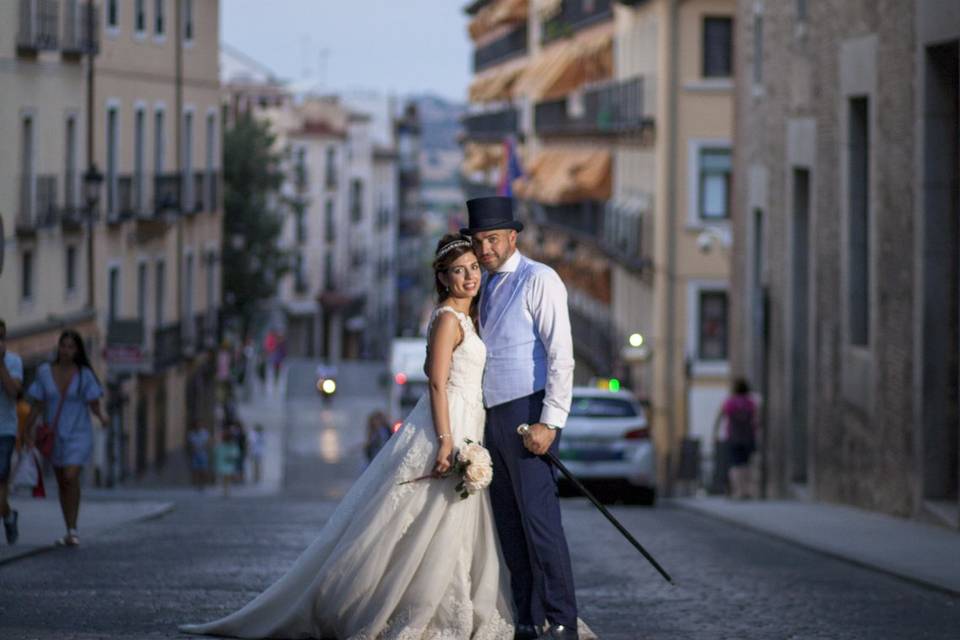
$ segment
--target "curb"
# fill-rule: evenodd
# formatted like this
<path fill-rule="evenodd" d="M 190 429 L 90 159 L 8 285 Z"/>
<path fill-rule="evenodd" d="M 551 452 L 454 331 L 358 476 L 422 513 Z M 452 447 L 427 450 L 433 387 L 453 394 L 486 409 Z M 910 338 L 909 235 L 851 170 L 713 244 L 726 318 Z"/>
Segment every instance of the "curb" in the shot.
<path fill-rule="evenodd" d="M 775 532 L 759 526 L 697 506 L 686 501 L 676 501 L 672 500 L 668 502 L 673 508 L 678 508 L 710 518 L 796 546 L 855 566 L 887 575 L 915 585 L 955 597 L 960 597 L 960 589 L 935 582 L 904 572 L 856 558 L 830 550 L 816 544 L 793 537 Z"/>
<path fill-rule="evenodd" d="M 175 509 L 175 504 L 171 502 L 160 505 L 153 510 L 130 519 L 121 521 L 101 529 L 95 529 L 91 535 L 95 537 L 100 534 L 112 531 L 131 524 L 157 519 L 161 518 L 171 512 Z M 4 566 L 23 559 L 60 548 L 54 543 L 50 543 L 52 544 L 26 547 L 21 552 L 17 552 L 8 557 L 0 558 L 0 567 Z"/>

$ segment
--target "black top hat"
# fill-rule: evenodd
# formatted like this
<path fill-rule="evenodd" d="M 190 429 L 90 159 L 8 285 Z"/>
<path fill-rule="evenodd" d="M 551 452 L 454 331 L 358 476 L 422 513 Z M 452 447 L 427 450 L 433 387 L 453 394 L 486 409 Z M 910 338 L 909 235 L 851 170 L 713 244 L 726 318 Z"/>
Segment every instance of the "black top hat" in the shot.
<path fill-rule="evenodd" d="M 468 227 L 461 228 L 460 232 L 465 235 L 470 235 L 476 232 L 487 231 L 498 229 L 512 229 L 520 232 L 523 228 L 523 223 L 514 219 L 512 198 L 499 196 L 490 196 L 471 199 L 466 202 L 469 218 Z"/>

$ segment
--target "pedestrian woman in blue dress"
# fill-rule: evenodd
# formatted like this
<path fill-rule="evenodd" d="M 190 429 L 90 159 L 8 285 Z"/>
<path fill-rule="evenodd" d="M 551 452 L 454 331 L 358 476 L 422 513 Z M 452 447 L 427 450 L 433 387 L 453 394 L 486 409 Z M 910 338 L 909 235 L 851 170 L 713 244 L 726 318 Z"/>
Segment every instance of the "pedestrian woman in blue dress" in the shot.
<path fill-rule="evenodd" d="M 80 502 L 80 472 L 89 461 L 93 448 L 93 429 L 90 414 L 96 415 L 103 426 L 107 426 L 107 419 L 101 408 L 99 400 L 103 394 L 100 383 L 91 366 L 81 337 L 76 331 L 66 330 L 60 335 L 55 362 L 41 365 L 37 371 L 35 379 L 27 391 L 27 396 L 33 405 L 27 424 L 32 426 L 40 415 L 55 431 L 54 444 L 51 460 L 57 478 L 60 503 L 67 531 L 66 535 L 56 542 L 66 546 L 78 546 L 77 522 Z M 67 393 L 61 410 L 60 406 L 64 389 Z"/>

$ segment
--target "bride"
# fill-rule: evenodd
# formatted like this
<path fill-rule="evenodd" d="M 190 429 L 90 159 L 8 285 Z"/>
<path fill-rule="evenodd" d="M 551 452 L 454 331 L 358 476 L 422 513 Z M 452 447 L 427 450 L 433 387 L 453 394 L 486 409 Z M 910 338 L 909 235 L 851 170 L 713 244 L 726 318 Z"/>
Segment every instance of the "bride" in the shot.
<path fill-rule="evenodd" d="M 437 477 L 450 469 L 454 450 L 466 440 L 482 441 L 485 416 L 480 385 L 487 353 L 474 324 L 482 272 L 468 238 L 451 234 L 439 241 L 433 266 L 440 303 L 431 316 L 429 332 L 430 392 L 423 396 L 406 420 L 348 492 L 318 536 L 283 577 L 239 611 L 212 623 L 181 626 L 185 632 L 245 638 L 335 638 L 341 640 L 421 639 L 442 640 L 500 640 L 514 637 L 511 597 L 486 491 L 461 499 L 455 490 L 457 478 L 432 479 L 400 485 L 404 481 L 432 473 Z"/>

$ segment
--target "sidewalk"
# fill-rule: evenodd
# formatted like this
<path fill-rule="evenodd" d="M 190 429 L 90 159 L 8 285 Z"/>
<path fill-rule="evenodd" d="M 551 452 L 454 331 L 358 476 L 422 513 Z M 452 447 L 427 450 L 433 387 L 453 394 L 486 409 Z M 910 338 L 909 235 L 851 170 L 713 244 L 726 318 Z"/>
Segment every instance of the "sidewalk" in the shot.
<path fill-rule="evenodd" d="M 28 496 L 10 496 L 11 507 L 19 512 L 19 541 L 14 545 L 7 545 L 5 540 L 0 539 L 0 566 L 17 559 L 55 548 L 55 540 L 66 533 L 55 488 L 45 499 L 35 499 Z M 134 500 L 124 499 L 96 500 L 84 495 L 80 506 L 79 529 L 82 543 L 86 543 L 98 534 L 129 523 L 161 516 L 173 509 L 173 503 L 156 500 Z"/>
<path fill-rule="evenodd" d="M 856 564 L 887 573 L 934 588 L 960 595 L 960 532 L 849 507 L 822 503 L 791 501 L 734 501 L 727 498 L 707 497 L 703 498 L 682 498 L 671 500 L 671 504 L 718 518 Z"/>

